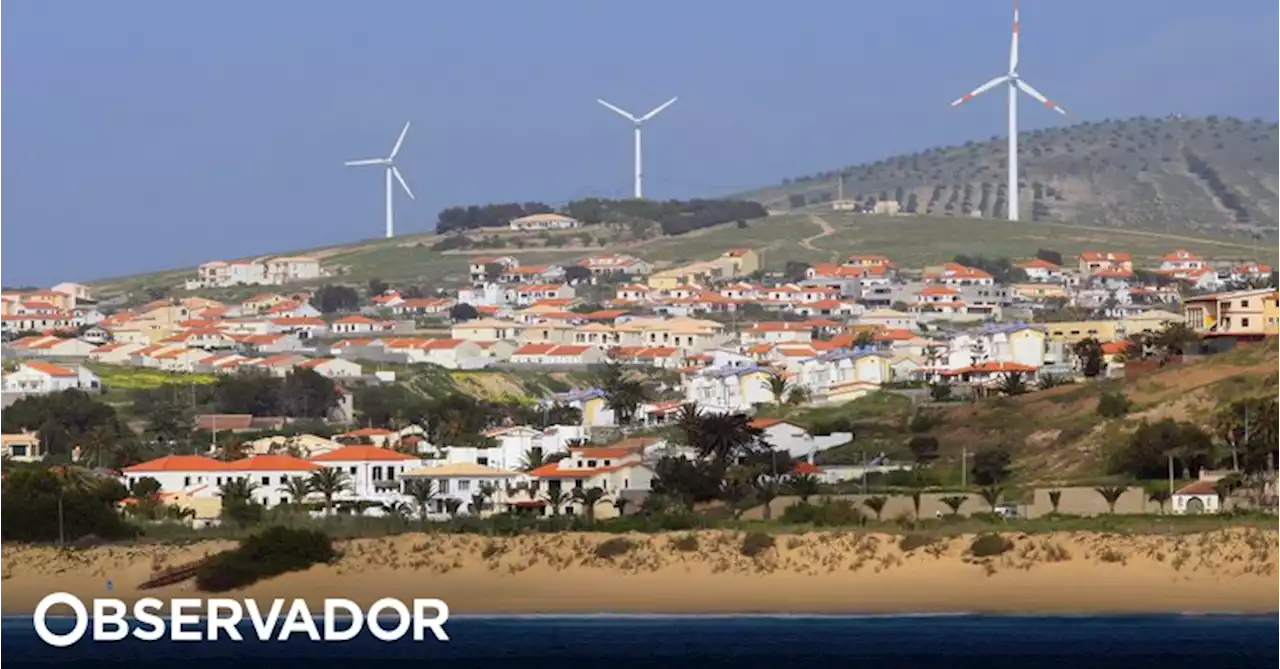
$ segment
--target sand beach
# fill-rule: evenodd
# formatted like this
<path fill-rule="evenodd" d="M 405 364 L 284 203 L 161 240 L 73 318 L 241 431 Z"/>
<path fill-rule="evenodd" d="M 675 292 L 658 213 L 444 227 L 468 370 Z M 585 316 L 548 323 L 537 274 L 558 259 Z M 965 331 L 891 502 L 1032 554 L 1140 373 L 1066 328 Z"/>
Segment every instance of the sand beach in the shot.
<path fill-rule="evenodd" d="M 1276 612 L 1278 532 L 1253 528 L 1232 528 L 1195 534 L 1131 535 L 1073 532 L 1006 535 L 1013 548 L 996 557 L 976 558 L 968 554 L 973 536 L 938 537 L 933 543 L 904 550 L 901 535 L 843 531 L 776 534 L 774 547 L 752 557 L 742 554 L 743 532 L 725 530 L 627 535 L 584 533 L 534 534 L 511 537 L 420 533 L 336 543 L 343 556 L 332 564 L 270 579 L 225 595 L 238 598 L 306 598 L 317 606 L 324 597 L 345 597 L 366 605 L 382 597 L 437 597 L 447 602 L 454 613 L 857 613 L 968 612 L 1015 613 Z M 30 613 L 44 595 L 61 590 L 86 598 L 112 596 L 128 601 L 145 596 L 164 598 L 200 596 L 191 582 L 144 591 L 136 587 L 156 572 L 233 547 L 233 542 L 209 541 L 186 545 L 132 544 L 63 551 L 52 547 L 4 545 L 2 602 L 4 614 Z M 601 558 L 600 544 L 625 538 L 625 550 Z"/>

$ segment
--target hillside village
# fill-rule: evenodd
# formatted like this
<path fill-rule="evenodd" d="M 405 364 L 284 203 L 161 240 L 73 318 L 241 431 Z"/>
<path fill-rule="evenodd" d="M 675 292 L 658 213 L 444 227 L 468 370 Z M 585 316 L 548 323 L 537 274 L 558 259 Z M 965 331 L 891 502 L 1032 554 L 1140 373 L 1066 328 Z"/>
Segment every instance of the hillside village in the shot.
<path fill-rule="evenodd" d="M 284 379 L 305 370 L 332 380 L 343 398 L 326 417 L 351 429 L 334 437 L 304 436 L 259 438 L 230 460 L 209 454 L 171 454 L 123 467 L 126 484 L 147 476 L 158 481 L 166 498 L 213 522 L 224 482 L 240 477 L 255 482 L 254 497 L 268 508 L 292 500 L 290 481 L 335 466 L 351 479 L 338 500 L 387 505 L 407 501 L 413 479 L 435 480 L 433 516 L 470 507 L 477 513 L 519 509 L 538 514 L 574 511 L 566 490 L 595 488 L 639 503 L 651 489 L 654 459 L 674 453 L 698 457 L 659 437 L 627 435 L 686 419 L 691 406 L 704 415 L 751 416 L 767 406 L 836 407 L 880 391 L 916 392 L 921 401 L 1020 394 L 1084 379 L 1119 377 L 1148 370 L 1162 355 L 1211 353 L 1280 333 L 1273 268 L 1258 263 L 1218 267 L 1183 249 L 1172 249 L 1157 264 L 1141 267 L 1123 249 L 1102 249 L 1066 259 L 1049 250 L 1011 263 L 967 258 L 933 267 L 905 268 L 883 255 L 859 252 L 834 263 L 789 266 L 785 274 L 763 272 L 758 251 L 746 248 L 660 271 L 642 258 L 616 253 L 589 256 L 567 265 L 525 265 L 516 254 L 472 258 L 467 287 L 423 295 L 388 287 L 362 296 L 347 287 L 337 308 L 319 291 L 288 291 L 288 277 L 311 278 L 323 272 L 314 259 L 287 258 L 261 264 L 263 283 L 282 287 L 232 304 L 199 297 L 160 299 L 131 310 L 99 307 L 89 287 L 77 284 L 3 294 L 4 403 L 67 390 L 108 391 L 95 369 L 137 368 L 175 375 L 261 375 Z M 584 386 L 534 399 L 545 411 L 567 409 L 572 422 L 543 427 L 515 424 L 490 426 L 478 446 L 431 442 L 422 425 L 364 424 L 349 389 L 396 383 L 399 374 L 425 365 L 452 370 L 619 370 L 670 375 L 659 398 L 638 394 L 629 406 L 600 386 Z M 855 439 L 848 431 L 817 435 L 790 421 L 756 416 L 749 424 L 794 463 L 794 471 L 832 483 L 911 465 L 871 457 L 860 467 L 817 467 L 818 453 Z M 5 457 L 36 461 L 45 454 L 34 431 L 4 435 Z M 213 431 L 248 429 L 260 416 L 200 417 Z M 198 283 L 224 282 L 229 263 L 201 266 Z"/>

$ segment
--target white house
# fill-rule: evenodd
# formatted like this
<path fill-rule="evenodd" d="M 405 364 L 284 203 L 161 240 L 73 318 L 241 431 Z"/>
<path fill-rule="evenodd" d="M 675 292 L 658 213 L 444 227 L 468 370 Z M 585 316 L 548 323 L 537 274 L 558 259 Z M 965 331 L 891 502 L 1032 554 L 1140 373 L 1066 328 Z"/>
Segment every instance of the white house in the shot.
<path fill-rule="evenodd" d="M 334 334 L 345 335 L 369 333 L 386 331 L 391 329 L 389 323 L 358 314 L 352 314 L 335 321 L 330 326 L 330 331 Z"/>
<path fill-rule="evenodd" d="M 1220 500 L 1216 490 L 1214 481 L 1201 479 L 1184 486 L 1172 494 L 1171 501 L 1171 508 L 1173 514 L 1188 515 L 1210 513 L 1218 513 L 1220 509 Z"/>
<path fill-rule="evenodd" d="M 523 345 L 513 351 L 510 358 L 511 363 L 524 364 L 561 365 L 585 365 L 602 363 L 607 361 L 607 355 L 599 346 L 537 343 Z"/>
<path fill-rule="evenodd" d="M 231 462 L 221 463 L 209 474 L 205 474 L 206 481 L 212 477 L 212 487 L 196 492 L 195 497 L 205 496 L 206 491 L 216 494 L 219 488 L 234 479 L 244 479 L 252 485 L 252 498 L 267 508 L 294 502 L 288 493 L 287 485 L 290 479 L 307 479 L 323 467 L 313 462 L 282 453 L 255 455 Z M 307 501 L 318 501 L 320 495 L 313 493 L 307 497 Z"/>
<path fill-rule="evenodd" d="M 101 385 L 99 377 L 83 365 L 73 364 L 54 364 L 37 361 L 29 361 L 19 365 L 16 371 L 4 374 L 2 385 L 4 393 L 43 394 L 73 389 L 88 391 L 100 389 Z"/>
<path fill-rule="evenodd" d="M 363 371 L 361 365 L 353 361 L 337 358 L 313 358 L 296 366 L 296 367 L 311 369 L 328 378 L 346 378 L 362 376 Z"/>
<path fill-rule="evenodd" d="M 362 499 L 394 497 L 399 491 L 399 475 L 423 465 L 422 460 L 411 455 L 371 445 L 351 445 L 313 457 L 311 461 L 330 467 L 336 467 L 346 472 L 350 487 L 340 499 Z"/>
<path fill-rule="evenodd" d="M 427 363 L 439 365 L 448 369 L 471 369 L 484 366 L 489 362 L 482 347 L 476 342 L 463 339 L 431 339 L 405 338 L 403 339 L 388 339 L 384 341 L 383 347 L 386 352 L 404 354 L 408 363 Z"/>
<path fill-rule="evenodd" d="M 551 213 L 542 213 L 524 216 L 510 221 L 510 229 L 523 231 L 538 230 L 568 229 L 577 228 L 583 225 L 577 219 L 559 214 Z"/>
<path fill-rule="evenodd" d="M 35 462 L 43 459 L 45 455 L 41 446 L 38 435 L 33 432 L 22 431 L 24 432 L 0 435 L 0 446 L 3 458 L 10 459 L 16 462 Z"/>
<path fill-rule="evenodd" d="M 801 426 L 778 418 L 756 418 L 751 421 L 750 425 L 763 431 L 764 440 L 777 450 L 786 453 L 792 458 L 812 462 L 815 455 L 820 451 L 852 441 L 854 437 L 853 433 L 843 432 L 820 436 L 814 436 Z"/>
<path fill-rule="evenodd" d="M 407 492 L 408 482 L 414 480 L 429 480 L 438 496 L 432 501 L 427 513 L 439 516 L 447 513 L 448 499 L 458 500 L 460 512 L 472 515 L 486 515 L 499 510 L 505 510 L 507 488 L 518 478 L 523 477 L 522 473 L 471 463 L 449 463 L 422 467 L 407 471 L 402 474 L 402 492 Z M 482 502 L 483 508 L 476 508 L 476 496 L 487 489 L 491 494 Z"/>
<path fill-rule="evenodd" d="M 1015 267 L 1022 270 L 1026 276 L 1028 281 L 1041 283 L 1060 282 L 1063 278 L 1064 274 L 1061 266 L 1039 258 L 1033 258 L 1016 264 Z"/>
<path fill-rule="evenodd" d="M 528 473 L 532 480 L 527 488 L 512 496 L 507 504 L 516 511 L 528 509 L 539 515 L 551 515 L 554 511 L 547 502 L 549 498 L 564 496 L 567 500 L 561 511 L 570 515 L 584 513 L 580 503 L 570 497 L 575 489 L 601 488 L 607 496 L 594 510 L 596 518 L 616 517 L 619 513 L 611 502 L 620 498 L 636 501 L 650 490 L 654 474 L 650 468 L 642 463 L 643 451 L 639 448 L 605 446 L 572 448 L 568 457 L 532 470 Z"/>
<path fill-rule="evenodd" d="M 214 472 L 220 472 L 226 463 L 202 455 L 169 455 L 127 467 L 122 470 L 122 483 L 129 488 L 142 478 L 153 478 L 159 483 L 163 492 L 190 492 L 195 488 L 203 486 L 213 488 L 211 494 L 217 493 Z"/>
<path fill-rule="evenodd" d="M 94 344 L 81 339 L 59 337 L 51 335 L 42 335 L 23 338 L 15 341 L 9 345 L 18 355 L 25 357 L 55 357 L 59 358 L 80 357 L 87 357 L 96 348 Z"/>

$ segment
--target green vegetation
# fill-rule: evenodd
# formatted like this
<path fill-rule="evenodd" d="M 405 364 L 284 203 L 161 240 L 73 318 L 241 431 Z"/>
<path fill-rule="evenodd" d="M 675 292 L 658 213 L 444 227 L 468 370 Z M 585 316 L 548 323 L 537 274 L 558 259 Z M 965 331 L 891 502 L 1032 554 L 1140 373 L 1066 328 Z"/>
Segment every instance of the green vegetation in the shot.
<path fill-rule="evenodd" d="M 324 532 L 292 529 L 276 526 L 245 538 L 238 548 L 215 555 L 201 565 L 196 573 L 196 585 L 199 590 L 209 592 L 221 592 L 244 587 L 263 579 L 294 571 L 304 570 L 316 564 L 328 563 L 337 557 L 329 537 Z"/>
<path fill-rule="evenodd" d="M 969 553 L 975 557 L 992 557 L 1000 555 L 1013 548 L 1013 542 L 1000 535 L 992 533 L 987 533 L 976 536 L 969 548 Z"/>
<path fill-rule="evenodd" d="M 1210 117 L 1201 118 L 1107 120 L 1020 133 L 1020 159 L 1027 176 L 1020 186 L 1023 220 L 1068 220 L 1088 224 L 1210 235 L 1228 233 L 1246 239 L 1259 232 L 1274 245 L 1277 218 L 1276 183 L 1277 125 L 1271 121 Z M 863 203 L 897 199 L 907 212 L 962 217 L 973 215 L 1005 218 L 1005 140 L 995 136 L 991 140 L 938 148 L 784 181 L 781 185 L 742 194 L 775 209 L 821 205 L 835 198 L 841 173 L 846 197 Z"/>
<path fill-rule="evenodd" d="M 123 521 L 114 506 L 129 494 L 117 480 L 97 477 L 77 467 L 41 468 L 23 465 L 6 473 L 0 498 L 2 502 L 0 527 L 4 541 L 71 543 L 84 537 L 96 537 L 100 539 L 120 539 L 133 536 L 137 530 Z"/>
<path fill-rule="evenodd" d="M 755 531 L 747 533 L 744 538 L 739 551 L 745 556 L 754 558 L 759 556 L 774 548 L 776 544 L 775 538 L 771 535 L 763 532 Z"/>
<path fill-rule="evenodd" d="M 597 545 L 594 552 L 596 557 L 602 559 L 611 560 L 616 557 L 627 554 L 635 548 L 635 542 L 623 537 L 615 537 L 606 540 Z"/>

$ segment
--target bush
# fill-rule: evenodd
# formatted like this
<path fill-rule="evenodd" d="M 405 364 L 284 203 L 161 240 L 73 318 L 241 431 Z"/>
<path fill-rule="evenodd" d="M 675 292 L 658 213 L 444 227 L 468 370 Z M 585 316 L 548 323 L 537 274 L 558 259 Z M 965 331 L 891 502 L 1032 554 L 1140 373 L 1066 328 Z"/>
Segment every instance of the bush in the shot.
<path fill-rule="evenodd" d="M 699 548 L 699 543 L 697 537 L 692 534 L 688 534 L 675 539 L 671 544 L 678 550 L 684 552 L 696 552 Z"/>
<path fill-rule="evenodd" d="M 1127 398 L 1122 392 L 1110 392 L 1101 394 L 1096 409 L 1096 413 L 1105 418 L 1118 418 L 1127 414 L 1131 408 L 1131 404 Z"/>
<path fill-rule="evenodd" d="M 603 559 L 611 559 L 618 556 L 626 554 L 635 548 L 635 543 L 629 539 L 622 537 L 615 537 L 604 541 L 598 545 L 595 550 L 596 557 Z"/>
<path fill-rule="evenodd" d="M 750 532 L 745 537 L 740 549 L 742 554 L 748 557 L 756 557 L 774 548 L 776 543 L 773 536 L 763 532 Z"/>
<path fill-rule="evenodd" d="M 997 534 L 989 534 L 978 535 L 973 541 L 969 549 L 969 553 L 976 557 L 991 557 L 1000 555 L 1013 548 L 1013 543 L 1009 540 Z"/>
<path fill-rule="evenodd" d="M 932 536 L 920 534 L 908 534 L 901 539 L 899 543 L 899 548 L 905 553 L 934 544 L 937 540 Z"/>
<path fill-rule="evenodd" d="M 864 517 L 851 500 L 824 500 L 816 504 L 802 502 L 789 506 L 784 510 L 781 520 L 786 523 L 799 524 L 810 524 L 818 527 L 859 525 Z"/>
<path fill-rule="evenodd" d="M 198 590 L 216 592 L 244 587 L 263 579 L 294 571 L 304 570 L 314 565 L 332 561 L 337 555 L 328 536 L 321 531 L 299 530 L 276 526 L 244 539 L 238 548 L 215 555 L 200 566 L 195 577 Z"/>

